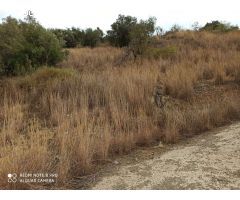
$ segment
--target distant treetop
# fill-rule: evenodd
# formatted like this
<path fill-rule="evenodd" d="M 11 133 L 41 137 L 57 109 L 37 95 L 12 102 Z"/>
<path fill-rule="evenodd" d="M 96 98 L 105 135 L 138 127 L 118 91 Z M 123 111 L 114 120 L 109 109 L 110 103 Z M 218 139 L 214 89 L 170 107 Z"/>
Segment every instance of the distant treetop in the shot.
<path fill-rule="evenodd" d="M 205 23 L 207 24 L 199 30 L 201 30 L 205 31 L 218 32 L 225 32 L 237 30 L 240 28 L 238 26 L 234 26 L 229 23 L 226 23 L 217 21 L 213 21 L 209 23 Z"/>

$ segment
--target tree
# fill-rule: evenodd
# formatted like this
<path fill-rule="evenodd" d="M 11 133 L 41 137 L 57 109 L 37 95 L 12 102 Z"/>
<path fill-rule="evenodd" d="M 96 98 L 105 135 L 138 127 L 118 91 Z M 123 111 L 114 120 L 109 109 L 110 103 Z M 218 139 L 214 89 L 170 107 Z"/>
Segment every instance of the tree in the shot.
<path fill-rule="evenodd" d="M 192 25 L 192 29 L 195 31 L 199 31 L 200 30 L 200 26 L 198 22 L 194 22 Z"/>
<path fill-rule="evenodd" d="M 83 42 L 84 36 L 84 31 L 78 28 L 73 27 L 70 29 L 51 29 L 51 32 L 54 33 L 60 42 L 62 46 L 62 47 L 67 48 L 74 48 L 78 46 L 81 46 Z"/>
<path fill-rule="evenodd" d="M 80 46 L 87 46 L 94 47 L 100 42 L 103 40 L 103 31 L 99 28 L 98 28 L 94 30 L 90 28 L 86 29 L 87 30 L 82 30 L 78 28 L 73 27 L 70 29 L 65 30 L 63 29 L 52 29 L 51 31 L 55 34 L 62 45 L 63 47 L 68 48 L 74 48 Z"/>
<path fill-rule="evenodd" d="M 78 46 L 81 46 L 83 42 L 84 38 L 84 31 L 78 28 L 72 27 L 71 31 L 75 41 L 76 46 L 74 47 Z"/>
<path fill-rule="evenodd" d="M 130 42 L 130 33 L 132 29 L 137 23 L 137 18 L 130 16 L 119 15 L 117 20 L 111 26 L 112 30 L 107 31 L 107 37 L 110 43 L 114 46 L 121 47 L 128 46 Z"/>
<path fill-rule="evenodd" d="M 86 29 L 84 33 L 83 46 L 89 46 L 93 48 L 94 46 L 95 48 L 97 44 L 102 40 L 103 36 L 103 31 L 99 28 L 98 28 L 95 30 L 94 30 L 90 28 L 89 28 L 87 29 Z"/>
<path fill-rule="evenodd" d="M 162 36 L 164 33 L 163 27 L 162 29 L 159 25 L 158 27 L 155 28 L 156 34 L 158 36 Z"/>
<path fill-rule="evenodd" d="M 207 24 L 199 30 L 205 31 L 218 32 L 225 32 L 237 30 L 240 28 L 238 26 L 234 26 L 229 23 L 226 23 L 217 21 L 213 21 L 209 23 L 205 23 Z"/>
<path fill-rule="evenodd" d="M 175 24 L 171 27 L 170 32 L 174 32 L 172 33 L 177 32 L 178 32 L 182 30 L 182 27 L 180 25 L 176 24 Z"/>
<path fill-rule="evenodd" d="M 0 69 L 2 73 L 15 75 L 24 73 L 30 71 L 39 67 L 43 65 L 54 65 L 58 62 L 64 57 L 64 53 L 61 48 L 60 44 L 56 36 L 52 32 L 47 30 L 40 25 L 35 19 L 32 15 L 28 15 L 24 21 L 19 20 L 9 17 L 3 20 L 2 24 L 0 24 Z"/>
<path fill-rule="evenodd" d="M 65 48 L 66 48 L 65 32 L 63 29 L 62 29 L 50 29 L 51 32 L 56 36 L 59 41 L 60 45 Z"/>
<path fill-rule="evenodd" d="M 152 17 L 147 20 L 146 21 L 142 20 L 138 23 L 134 25 L 130 33 L 130 49 L 131 49 L 136 59 L 137 55 L 142 55 L 145 53 L 149 46 L 151 41 L 152 35 L 154 34 L 155 30 L 156 18 Z"/>
<path fill-rule="evenodd" d="M 19 21 L 11 17 L 7 17 L 7 18 L 2 20 L 2 24 L 0 24 L 0 71 L 1 73 L 10 71 L 10 66 L 14 65 L 15 67 L 17 64 L 17 62 L 20 62 L 20 58 L 16 58 L 18 57 L 15 55 L 19 55 L 24 49 L 25 38 L 23 36 L 22 31 L 20 27 Z"/>
<path fill-rule="evenodd" d="M 68 29 L 63 32 L 64 34 L 64 38 L 63 38 L 65 42 L 65 47 L 69 48 L 73 48 L 77 46 L 77 41 L 71 29 Z"/>

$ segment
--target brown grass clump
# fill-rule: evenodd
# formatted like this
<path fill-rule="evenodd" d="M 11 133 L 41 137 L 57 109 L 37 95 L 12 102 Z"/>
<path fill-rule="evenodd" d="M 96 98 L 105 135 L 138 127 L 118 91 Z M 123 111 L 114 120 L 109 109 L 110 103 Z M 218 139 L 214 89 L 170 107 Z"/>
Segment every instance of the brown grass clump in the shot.
<path fill-rule="evenodd" d="M 240 64 L 235 70 L 235 72 L 233 76 L 234 76 L 234 81 L 238 83 L 240 83 Z"/>
<path fill-rule="evenodd" d="M 197 75 L 195 71 L 191 68 L 187 68 L 183 66 L 175 66 L 168 70 L 164 76 L 165 82 L 166 91 L 167 95 L 169 95 L 175 98 L 186 99 L 190 98 L 193 93 L 194 89 L 194 83 L 195 85 L 197 79 Z"/>
<path fill-rule="evenodd" d="M 121 55 L 122 51 L 121 49 L 110 47 L 98 47 L 94 49 L 90 48 L 85 48 L 73 49 L 67 50 L 69 51 L 69 55 L 67 60 L 63 61 L 60 65 L 61 67 L 65 67 L 69 68 L 70 67 L 75 68 L 79 70 L 96 70 L 94 69 L 99 68 L 101 69 L 113 64 L 117 58 Z"/>
<path fill-rule="evenodd" d="M 165 115 L 166 127 L 164 132 L 165 136 L 166 142 L 171 142 L 169 143 L 175 142 L 179 139 L 181 135 L 187 136 L 191 136 L 211 129 L 225 124 L 230 122 L 235 119 L 239 119 L 240 115 L 240 99 L 238 95 L 234 95 L 230 94 L 231 95 L 222 99 L 212 99 L 207 102 L 209 103 L 200 103 L 193 105 L 187 105 L 182 108 L 177 108 L 171 107 L 165 110 Z"/>
<path fill-rule="evenodd" d="M 22 77 L 4 78 L 0 80 L 0 152 L 0 188 L 5 189 L 53 188 L 70 188 L 73 179 L 94 172 L 97 164 L 112 158 L 117 154 L 127 153 L 138 146 L 149 145 L 160 140 L 170 143 L 176 142 L 180 139 L 194 135 L 240 118 L 239 67 L 240 60 L 238 47 L 235 42 L 240 39 L 239 33 L 228 33 L 223 36 L 210 33 L 193 33 L 183 32 L 172 36 L 172 38 L 162 38 L 164 45 L 177 47 L 174 57 L 160 57 L 156 59 L 143 59 L 134 63 L 128 63 L 123 66 L 114 67 L 114 63 L 123 50 L 108 47 L 92 49 L 85 48 L 71 50 L 68 60 L 62 63 L 60 68 L 43 68 L 30 75 Z M 21 183 L 13 184 L 7 182 L 7 173 L 25 173 L 35 173 L 41 172 L 58 174 L 58 182 L 50 185 Z M 158 108 L 154 102 L 154 90 L 160 81 L 163 86 L 167 102 L 164 108 Z"/>

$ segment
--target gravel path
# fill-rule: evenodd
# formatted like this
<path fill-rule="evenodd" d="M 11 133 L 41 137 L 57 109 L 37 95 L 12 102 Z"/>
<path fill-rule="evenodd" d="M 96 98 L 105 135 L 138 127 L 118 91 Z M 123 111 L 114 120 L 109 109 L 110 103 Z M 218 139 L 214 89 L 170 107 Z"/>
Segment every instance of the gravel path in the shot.
<path fill-rule="evenodd" d="M 113 169 L 111 173 L 101 177 L 99 181 L 91 189 L 240 189 L 240 123 L 236 123 L 229 126 L 215 130 L 188 140 L 189 141 L 172 147 L 164 153 L 159 155 L 155 155 L 151 158 L 142 161 L 138 163 L 119 165 L 118 169 Z"/>

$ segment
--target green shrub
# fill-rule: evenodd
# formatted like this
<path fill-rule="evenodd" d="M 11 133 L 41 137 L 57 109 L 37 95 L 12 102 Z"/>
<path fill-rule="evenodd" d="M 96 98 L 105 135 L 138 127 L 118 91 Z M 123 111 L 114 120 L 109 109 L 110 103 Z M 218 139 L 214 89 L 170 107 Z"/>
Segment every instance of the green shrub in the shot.
<path fill-rule="evenodd" d="M 229 23 L 225 23 L 217 21 L 213 21 L 209 23 L 205 23 L 207 24 L 199 30 L 205 31 L 218 32 L 225 32 L 237 30 L 239 29 L 238 26 L 233 26 Z"/>
<path fill-rule="evenodd" d="M 130 33 L 132 29 L 137 23 L 137 18 L 130 16 L 119 15 L 117 20 L 111 26 L 112 30 L 107 31 L 107 38 L 111 45 L 119 47 L 124 47 L 129 45 L 130 41 Z"/>
<path fill-rule="evenodd" d="M 172 33 L 179 32 L 183 30 L 183 29 L 180 25 L 176 24 L 175 24 L 171 27 L 170 32 Z"/>
<path fill-rule="evenodd" d="M 24 74 L 33 70 L 43 65 L 54 65 L 60 61 L 64 58 L 64 53 L 61 48 L 59 41 L 55 35 L 51 31 L 47 30 L 40 25 L 32 16 L 28 16 L 24 21 L 18 20 L 11 17 L 7 17 L 0 25 L 0 72 L 5 75 L 17 75 Z"/>
<path fill-rule="evenodd" d="M 82 29 L 72 27 L 71 29 L 51 29 L 51 32 L 54 33 L 60 42 L 63 48 L 72 48 L 84 46 L 95 47 L 101 42 L 103 41 L 103 31 L 99 28 L 95 29 L 95 30 L 91 28 L 87 28 L 86 30 L 80 30 Z"/>
<path fill-rule="evenodd" d="M 90 28 L 89 28 L 87 29 L 86 29 L 84 33 L 84 37 L 82 45 L 84 46 L 88 46 L 94 48 L 92 47 L 96 47 L 99 42 L 100 42 L 103 36 L 103 34 L 102 30 L 98 28 L 95 30 L 94 30 Z"/>
<path fill-rule="evenodd" d="M 61 29 L 51 29 L 50 31 L 55 34 L 59 41 L 62 47 L 67 48 L 74 48 L 81 45 L 83 38 L 83 33 L 80 29 L 74 28 L 70 29 L 65 29 L 67 30 Z"/>
<path fill-rule="evenodd" d="M 149 47 L 151 42 L 152 36 L 155 30 L 155 26 L 156 20 L 155 18 L 149 18 L 149 19 L 145 21 L 141 20 L 139 23 L 135 24 L 130 33 L 130 42 L 129 46 L 133 53 L 135 57 L 139 55 L 144 55 Z"/>

